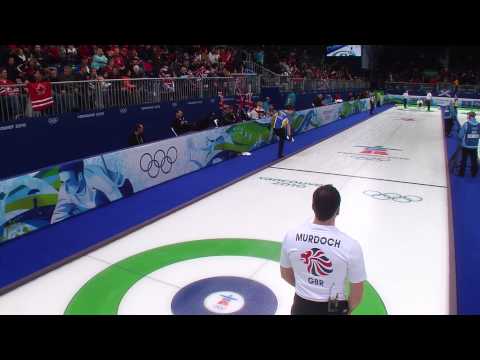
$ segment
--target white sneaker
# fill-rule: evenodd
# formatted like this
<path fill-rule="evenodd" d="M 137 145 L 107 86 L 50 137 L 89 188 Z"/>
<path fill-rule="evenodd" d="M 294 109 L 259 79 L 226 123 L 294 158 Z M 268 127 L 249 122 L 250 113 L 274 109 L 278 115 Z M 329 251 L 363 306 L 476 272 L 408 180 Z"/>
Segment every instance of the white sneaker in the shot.
<path fill-rule="evenodd" d="M 241 155 L 244 156 L 251 156 L 251 153 L 249 152 L 242 152 Z"/>

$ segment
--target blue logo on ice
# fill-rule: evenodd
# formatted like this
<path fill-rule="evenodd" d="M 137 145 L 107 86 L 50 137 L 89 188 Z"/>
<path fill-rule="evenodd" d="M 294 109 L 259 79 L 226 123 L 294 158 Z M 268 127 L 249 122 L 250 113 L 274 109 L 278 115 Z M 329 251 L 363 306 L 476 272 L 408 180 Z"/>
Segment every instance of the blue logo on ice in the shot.
<path fill-rule="evenodd" d="M 178 315 L 216 315 L 221 314 L 244 315 L 274 315 L 278 306 L 278 302 L 274 293 L 266 286 L 254 280 L 239 277 L 225 276 L 219 276 L 200 280 L 192 283 L 181 289 L 175 294 L 171 304 L 172 313 Z"/>

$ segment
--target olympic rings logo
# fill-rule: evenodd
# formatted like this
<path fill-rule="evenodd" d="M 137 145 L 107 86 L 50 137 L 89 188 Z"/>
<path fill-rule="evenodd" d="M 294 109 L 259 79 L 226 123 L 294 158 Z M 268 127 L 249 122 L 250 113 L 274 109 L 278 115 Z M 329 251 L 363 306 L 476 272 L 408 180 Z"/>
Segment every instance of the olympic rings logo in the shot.
<path fill-rule="evenodd" d="M 140 161 L 140 169 L 144 172 L 148 174 L 152 178 L 156 178 L 160 173 L 160 171 L 165 174 L 167 174 L 171 172 L 173 165 L 176 161 L 178 156 L 178 151 L 174 146 L 170 146 L 166 152 L 160 149 L 155 152 L 153 156 L 149 153 L 145 153 L 141 156 Z"/>
<path fill-rule="evenodd" d="M 419 202 L 423 200 L 423 198 L 419 196 L 411 195 L 403 195 L 396 193 L 384 193 L 377 191 L 371 190 L 367 190 L 363 192 L 364 194 L 378 200 L 391 200 L 402 203 L 406 203 Z"/>

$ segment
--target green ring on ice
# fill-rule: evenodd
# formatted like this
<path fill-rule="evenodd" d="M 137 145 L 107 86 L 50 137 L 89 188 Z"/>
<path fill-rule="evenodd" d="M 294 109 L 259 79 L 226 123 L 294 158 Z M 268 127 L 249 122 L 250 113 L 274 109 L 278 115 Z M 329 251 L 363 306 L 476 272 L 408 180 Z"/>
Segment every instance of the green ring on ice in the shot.
<path fill-rule="evenodd" d="M 131 287 L 137 282 L 151 273 L 163 267 L 183 261 L 204 257 L 219 256 L 247 256 L 261 258 L 278 262 L 280 258 L 281 243 L 272 241 L 247 239 L 233 239 L 211 239 L 177 243 L 148 250 L 129 257 L 112 265 L 89 280 L 74 296 L 65 311 L 65 315 L 114 315 L 118 313 L 119 306 L 123 298 Z M 354 310 L 353 315 L 387 315 L 387 310 L 381 298 L 372 285 L 366 282 L 362 303 Z"/>

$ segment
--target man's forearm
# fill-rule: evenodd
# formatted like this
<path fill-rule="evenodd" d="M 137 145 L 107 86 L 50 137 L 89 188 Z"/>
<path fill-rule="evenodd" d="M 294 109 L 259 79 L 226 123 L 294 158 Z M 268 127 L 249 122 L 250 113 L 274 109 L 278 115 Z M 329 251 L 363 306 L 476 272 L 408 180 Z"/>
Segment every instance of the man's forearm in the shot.
<path fill-rule="evenodd" d="M 348 300 L 349 308 L 349 313 L 351 313 L 360 303 L 362 299 L 363 293 L 363 282 L 359 283 L 351 283 L 350 286 L 350 295 Z"/>
<path fill-rule="evenodd" d="M 295 279 L 294 274 L 291 268 L 285 268 L 281 267 L 281 277 L 288 283 L 292 286 L 295 287 Z"/>
<path fill-rule="evenodd" d="M 286 276 L 284 276 L 283 279 L 292 286 L 295 287 L 295 281 L 294 277 Z"/>

